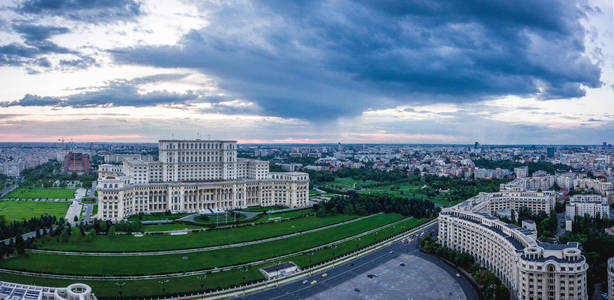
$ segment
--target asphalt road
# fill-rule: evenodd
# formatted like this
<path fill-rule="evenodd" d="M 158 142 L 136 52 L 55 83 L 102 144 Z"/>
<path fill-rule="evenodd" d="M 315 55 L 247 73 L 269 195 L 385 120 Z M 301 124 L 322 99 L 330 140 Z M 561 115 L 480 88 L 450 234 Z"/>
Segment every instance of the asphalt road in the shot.
<path fill-rule="evenodd" d="M 403 254 L 415 255 L 421 258 L 437 265 L 446 272 L 459 283 L 468 300 L 469 299 L 478 299 L 478 294 L 468 280 L 462 276 L 456 277 L 457 271 L 443 262 L 433 257 L 424 254 L 419 251 L 419 241 L 416 239 L 410 243 L 404 243 L 398 242 L 334 268 L 326 271 L 327 277 L 323 278 L 321 272 L 300 280 L 271 289 L 256 293 L 240 297 L 237 299 L 305 299 L 326 291 L 335 287 L 351 279 L 393 259 L 397 258 Z M 428 231 L 435 229 L 437 225 L 433 225 L 426 230 Z M 314 285 L 310 284 L 314 280 L 318 282 Z M 308 283 L 304 284 L 305 279 Z M 363 294 L 361 297 L 368 296 Z"/>

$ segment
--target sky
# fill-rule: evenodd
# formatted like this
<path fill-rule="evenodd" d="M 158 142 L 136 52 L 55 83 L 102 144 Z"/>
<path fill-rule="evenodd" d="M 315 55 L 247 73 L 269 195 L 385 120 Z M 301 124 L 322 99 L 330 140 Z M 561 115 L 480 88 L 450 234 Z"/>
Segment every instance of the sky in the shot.
<path fill-rule="evenodd" d="M 614 143 L 614 15 L 613 0 L 446 0 L 365 1 L 207 0 L 29 0 L 23 1 L 1 0 L 0 11 L 0 142 L 71 140 L 77 142 L 152 142 L 167 138 L 235 139 L 242 143 L 443 143 L 524 144 L 589 144 Z"/>

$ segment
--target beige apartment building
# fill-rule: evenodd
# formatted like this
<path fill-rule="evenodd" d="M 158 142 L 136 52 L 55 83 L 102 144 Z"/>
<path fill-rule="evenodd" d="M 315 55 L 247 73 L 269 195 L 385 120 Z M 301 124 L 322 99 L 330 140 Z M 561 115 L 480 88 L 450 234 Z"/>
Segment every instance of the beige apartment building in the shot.
<path fill-rule="evenodd" d="M 275 205 L 283 205 L 291 207 L 309 206 L 309 177 L 307 173 L 297 172 L 269 172 L 269 161 L 237 158 L 237 141 L 201 140 L 160 140 L 159 145 L 159 161 L 147 161 L 133 157 L 124 158 L 121 167 L 112 165 L 100 165 L 97 188 L 98 194 L 98 218 L 104 220 L 122 220 L 134 214 L 159 212 L 186 213 L 195 212 L 206 213 L 258 205 L 266 206 Z"/>
<path fill-rule="evenodd" d="M 588 268 L 585 257 L 581 253 L 580 246 L 577 242 L 560 245 L 542 243 L 537 240 L 534 231 L 518 227 L 512 224 L 504 223 L 490 214 L 492 206 L 488 203 L 495 198 L 479 195 L 450 208 L 443 209 L 439 216 L 439 241 L 443 246 L 472 255 L 480 265 L 494 272 L 497 276 L 509 289 L 512 296 L 516 299 L 544 300 L 583 299 L 588 299 L 586 284 L 586 272 Z"/>

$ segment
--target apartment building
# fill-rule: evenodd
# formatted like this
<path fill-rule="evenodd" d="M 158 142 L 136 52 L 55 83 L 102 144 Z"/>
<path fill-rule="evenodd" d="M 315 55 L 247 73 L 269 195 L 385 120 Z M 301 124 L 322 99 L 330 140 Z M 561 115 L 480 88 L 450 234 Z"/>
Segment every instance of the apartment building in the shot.
<path fill-rule="evenodd" d="M 472 255 L 480 265 L 492 271 L 508 288 L 515 299 L 547 300 L 580 299 L 588 299 L 586 284 L 586 273 L 588 266 L 578 243 L 571 243 L 560 245 L 541 243 L 535 238 L 534 231 L 503 222 L 489 214 L 492 206 L 488 203 L 494 198 L 479 195 L 455 206 L 443 209 L 439 216 L 439 243 L 443 246 Z"/>
<path fill-rule="evenodd" d="M 577 195 L 570 196 L 570 200 L 566 207 L 566 217 L 572 219 L 576 216 L 581 216 L 588 215 L 593 218 L 597 217 L 606 219 L 610 217 L 610 211 L 607 198 L 600 195 L 590 194 L 581 194 Z"/>

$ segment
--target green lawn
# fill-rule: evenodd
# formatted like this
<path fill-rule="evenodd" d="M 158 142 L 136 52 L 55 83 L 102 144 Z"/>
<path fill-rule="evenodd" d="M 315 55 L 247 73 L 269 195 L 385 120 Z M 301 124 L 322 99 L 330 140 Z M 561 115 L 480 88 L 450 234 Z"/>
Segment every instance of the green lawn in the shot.
<path fill-rule="evenodd" d="M 363 181 L 361 180 L 356 180 L 352 178 L 348 177 L 336 177 L 334 181 L 335 182 L 329 182 L 324 185 L 337 189 L 360 189 L 366 186 L 380 183 L 382 182 L 370 180 Z"/>
<path fill-rule="evenodd" d="M 6 222 L 27 220 L 33 217 L 37 217 L 46 214 L 61 218 L 65 217 L 68 208 L 71 203 L 65 202 L 57 202 L 35 201 L 0 201 L 0 215 L 4 216 Z"/>
<path fill-rule="evenodd" d="M 152 213 L 154 214 L 149 214 L 135 215 L 128 218 L 129 221 L 135 221 L 140 220 L 144 221 L 165 220 L 175 220 L 186 216 L 191 214 L 184 213 L 176 214 L 156 213 Z"/>
<path fill-rule="evenodd" d="M 246 215 L 239 214 L 236 218 L 230 214 L 214 214 L 199 216 L 193 219 L 192 223 L 203 225 L 223 225 L 230 224 L 236 221 L 240 221 L 246 219 Z"/>
<path fill-rule="evenodd" d="M 248 207 L 244 209 L 239 209 L 240 211 L 249 212 L 260 212 L 272 210 L 276 210 L 288 208 L 286 206 L 282 206 L 276 205 L 274 206 L 254 206 Z"/>
<path fill-rule="evenodd" d="M 265 221 L 269 220 L 273 218 L 292 218 L 304 215 L 312 214 L 316 213 L 310 208 L 306 208 L 308 209 L 295 210 L 293 211 L 283 212 L 272 214 L 265 215 L 261 216 L 261 219 Z"/>
<path fill-rule="evenodd" d="M 233 285 L 242 283 L 243 279 L 243 273 L 239 270 L 232 270 L 230 271 L 218 272 L 207 275 L 206 279 L 203 281 L 197 276 L 173 277 L 168 279 L 169 281 L 166 287 L 166 294 L 170 294 L 202 290 L 201 283 L 204 289 L 227 288 Z M 76 282 L 87 284 L 92 287 L 92 291 L 98 298 L 103 297 L 119 297 L 119 289 L 116 283 L 120 280 L 70 280 L 47 278 L 24 276 L 4 273 L 0 273 L 0 280 L 25 284 L 31 284 L 43 286 L 60 287 L 65 287 Z M 126 283 L 122 289 L 122 295 L 128 297 L 137 297 L 162 295 L 162 286 L 159 279 L 152 279 L 150 280 L 130 280 L 120 281 Z M 263 280 L 264 276 L 257 269 L 263 266 L 253 266 L 245 275 L 246 281 L 259 280 Z"/>
<path fill-rule="evenodd" d="M 274 257 L 295 252 L 314 247 L 358 234 L 400 220 L 403 216 L 396 214 L 380 214 L 355 222 L 320 231 L 268 242 L 253 245 L 193 253 L 149 256 L 115 256 L 111 257 L 93 256 L 75 256 L 35 253 L 28 251 L 26 255 L 18 257 L 5 259 L 0 261 L 0 268 L 39 272 L 86 275 L 142 275 L 181 272 L 240 264 Z"/>
<path fill-rule="evenodd" d="M 3 198 L 9 198 L 32 199 L 73 199 L 74 197 L 75 189 L 55 188 L 17 188 L 4 196 Z"/>
<path fill-rule="evenodd" d="M 350 252 L 363 247 L 373 242 L 382 240 L 391 235 L 399 233 L 404 230 L 425 223 L 426 219 L 409 219 L 391 227 L 379 230 L 377 235 L 374 233 L 364 236 L 359 240 L 355 239 L 339 244 L 336 248 L 328 247 L 315 251 L 313 256 L 298 254 L 281 261 L 293 261 L 303 268 Z M 218 288 L 223 288 L 243 282 L 242 273 L 236 270 L 209 274 L 203 282 L 196 276 L 170 278 L 166 288 L 166 294 L 202 290 L 201 283 L 205 289 Z M 155 296 L 163 294 L 159 280 L 136 280 L 127 282 L 123 289 L 123 296 Z M 34 277 L 0 273 L 0 280 L 28 284 L 57 287 L 64 287 L 76 281 Z M 91 286 L 98 297 L 115 297 L 119 295 L 119 290 L 115 284 L 116 280 L 95 280 L 89 281 L 78 280 Z M 251 267 L 246 274 L 246 281 L 265 279 L 257 270 L 272 263 L 267 263 Z"/>
<path fill-rule="evenodd" d="M 368 187 L 368 185 L 378 184 L 382 184 L 382 182 L 374 181 L 362 181 L 349 178 L 337 177 L 334 182 L 327 183 L 326 186 L 336 189 L 355 190 L 360 193 L 373 194 L 386 194 L 399 197 L 408 198 L 413 198 L 427 200 L 446 206 L 455 204 L 447 200 L 446 194 L 439 194 L 433 197 L 429 197 L 422 192 L 423 183 L 418 182 L 414 183 L 393 183 L 377 186 Z M 334 196 L 333 194 L 329 195 L 323 195 L 326 196 Z"/>
<path fill-rule="evenodd" d="M 143 225 L 143 229 L 145 232 L 166 231 L 176 230 L 193 229 L 201 229 L 204 227 L 202 226 L 195 225 L 180 223 L 170 223 L 172 224 L 167 224 Z"/>
<path fill-rule="evenodd" d="M 322 217 L 309 217 L 276 223 L 263 224 L 254 226 L 246 226 L 238 228 L 224 229 L 190 233 L 186 235 L 173 236 L 167 235 L 146 235 L 142 237 L 135 237 L 128 235 L 117 236 L 112 238 L 107 236 L 98 236 L 91 242 L 77 240 L 76 236 L 71 236 L 69 243 L 61 243 L 53 239 L 38 246 L 42 249 L 73 251 L 114 252 L 146 251 L 180 249 L 229 244 L 260 239 L 294 233 L 337 223 L 353 219 L 358 216 L 337 215 Z"/>

